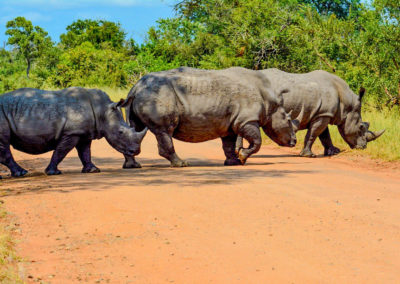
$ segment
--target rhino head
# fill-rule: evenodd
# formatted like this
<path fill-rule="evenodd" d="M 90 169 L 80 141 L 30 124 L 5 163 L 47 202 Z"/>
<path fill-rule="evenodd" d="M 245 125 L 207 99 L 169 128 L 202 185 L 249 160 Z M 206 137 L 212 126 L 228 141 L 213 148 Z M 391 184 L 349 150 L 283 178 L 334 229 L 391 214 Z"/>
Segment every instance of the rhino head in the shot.
<path fill-rule="evenodd" d="M 294 125 L 291 118 L 290 113 L 286 113 L 286 112 L 283 106 L 283 99 L 282 94 L 288 90 L 283 90 L 277 97 L 277 102 L 270 105 L 269 118 L 267 121 L 266 125 L 262 127 L 267 136 L 280 146 L 293 147 L 295 146 L 297 141 L 294 129 Z"/>
<path fill-rule="evenodd" d="M 346 118 L 338 127 L 339 131 L 341 135 L 348 145 L 352 148 L 360 149 L 364 149 L 367 147 L 367 143 L 372 141 L 380 137 L 386 130 L 375 132 L 369 130 L 369 122 L 363 122 L 361 116 L 361 101 L 363 96 L 365 92 L 365 88 L 360 88 L 358 99 L 355 103 L 351 111 L 347 114 Z"/>
<path fill-rule="evenodd" d="M 112 103 L 108 105 L 104 114 L 104 123 L 103 127 L 104 135 L 109 144 L 118 151 L 125 155 L 131 156 L 140 154 L 140 146 L 143 139 L 146 133 L 147 128 L 140 132 L 136 132 L 133 128 L 129 127 L 123 118 L 120 108 L 124 103 L 126 101 L 122 99 L 117 103 Z"/>

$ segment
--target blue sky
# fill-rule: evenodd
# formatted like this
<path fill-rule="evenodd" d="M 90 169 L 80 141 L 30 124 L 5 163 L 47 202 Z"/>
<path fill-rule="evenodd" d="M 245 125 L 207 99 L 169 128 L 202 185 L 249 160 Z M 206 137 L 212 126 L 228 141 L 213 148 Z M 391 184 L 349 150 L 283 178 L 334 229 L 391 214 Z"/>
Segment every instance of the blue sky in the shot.
<path fill-rule="evenodd" d="M 142 43 L 149 27 L 155 24 L 157 19 L 175 16 L 172 7 L 176 0 L 74 0 L 0 0 L 0 43 L 2 48 L 7 39 L 5 32 L 5 26 L 7 22 L 18 16 L 22 16 L 32 21 L 33 25 L 38 25 L 45 29 L 54 41 L 58 42 L 61 34 L 65 32 L 65 28 L 75 20 L 80 19 L 87 19 L 104 20 L 120 22 L 128 37 L 132 37 L 137 43 Z"/>

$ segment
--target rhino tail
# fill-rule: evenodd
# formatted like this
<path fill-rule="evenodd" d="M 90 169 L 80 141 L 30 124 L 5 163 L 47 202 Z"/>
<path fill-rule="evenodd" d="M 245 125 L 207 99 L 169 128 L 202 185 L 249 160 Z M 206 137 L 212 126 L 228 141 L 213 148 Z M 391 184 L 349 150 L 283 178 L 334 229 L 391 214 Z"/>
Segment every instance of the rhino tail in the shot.
<path fill-rule="evenodd" d="M 366 90 L 364 87 L 363 88 L 362 86 L 359 90 L 359 99 L 361 102 L 364 95 Z"/>

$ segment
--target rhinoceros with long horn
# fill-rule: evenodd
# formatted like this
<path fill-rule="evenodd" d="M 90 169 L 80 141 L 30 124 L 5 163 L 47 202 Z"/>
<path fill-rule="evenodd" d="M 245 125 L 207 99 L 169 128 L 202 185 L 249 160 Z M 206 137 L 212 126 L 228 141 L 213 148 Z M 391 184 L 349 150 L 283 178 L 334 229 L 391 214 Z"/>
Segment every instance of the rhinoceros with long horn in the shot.
<path fill-rule="evenodd" d="M 187 166 L 187 163 L 179 158 L 174 149 L 172 137 L 182 141 L 191 142 L 199 142 L 221 138 L 226 158 L 224 165 L 237 165 L 244 164 L 247 158 L 258 151 L 261 145 L 260 127 L 278 144 L 284 146 L 294 146 L 296 141 L 290 117 L 284 110 L 282 104 L 282 93 L 273 93 L 268 79 L 261 73 L 243 68 L 231 68 L 223 70 L 203 70 L 191 68 L 179 68 L 172 70 L 151 73 L 141 78 L 137 84 L 131 89 L 126 100 L 127 117 L 131 125 L 139 131 L 147 127 L 156 135 L 160 155 L 168 159 L 173 167 Z M 238 134 L 242 135 L 250 144 L 249 148 L 241 149 L 239 156 L 235 155 L 235 142 Z M 125 168 L 137 167 L 138 163 L 130 157 L 126 157 Z"/>
<path fill-rule="evenodd" d="M 0 162 L 9 168 L 13 177 L 24 176 L 28 172 L 15 162 L 10 151 L 10 144 L 16 149 L 31 154 L 40 154 L 54 150 L 50 163 L 45 171 L 49 175 L 54 175 L 62 173 L 57 167 L 71 149 L 76 148 L 83 166 L 82 173 L 100 172 L 98 168 L 91 162 L 91 140 L 104 137 L 114 148 L 125 155 L 137 155 L 140 151 L 140 144 L 146 132 L 137 133 L 134 129 L 129 127 L 124 120 L 119 107 L 124 101 L 113 103 L 105 92 L 95 89 L 72 88 L 56 91 L 46 91 L 37 89 L 23 88 L 4 94 L 0 96 Z"/>
<path fill-rule="evenodd" d="M 337 76 L 322 70 L 317 70 L 309 73 L 301 74 L 288 73 L 274 68 L 257 71 L 267 76 L 275 92 L 285 89 L 287 90 L 283 96 L 285 110 L 291 113 L 294 123 L 295 131 L 299 130 L 308 129 L 303 148 L 299 156 L 308 157 L 316 157 L 310 149 L 318 136 L 324 147 L 324 155 L 328 156 L 337 154 L 341 151 L 333 145 L 331 139 L 328 127 L 328 124 L 337 125 L 340 133 L 343 138 L 351 148 L 363 149 L 367 147 L 367 142 L 373 141 L 382 135 L 384 131 L 373 132 L 369 130 L 369 123 L 362 121 L 361 112 L 362 98 L 365 92 L 365 88 L 361 88 L 358 96 L 352 91 L 346 82 Z M 239 138 L 236 147 L 236 151 L 240 150 L 242 143 L 241 137 Z"/>

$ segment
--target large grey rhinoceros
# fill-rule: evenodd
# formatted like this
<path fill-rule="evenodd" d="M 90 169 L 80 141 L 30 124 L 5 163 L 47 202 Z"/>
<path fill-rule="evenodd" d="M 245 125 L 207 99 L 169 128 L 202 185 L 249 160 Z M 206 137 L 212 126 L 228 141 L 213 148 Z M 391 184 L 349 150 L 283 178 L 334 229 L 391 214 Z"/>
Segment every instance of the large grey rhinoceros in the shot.
<path fill-rule="evenodd" d="M 340 133 L 343 138 L 351 148 L 363 149 L 367 147 L 367 142 L 373 141 L 383 134 L 384 130 L 375 133 L 369 130 L 369 122 L 362 122 L 361 113 L 361 105 L 362 97 L 365 93 L 365 89 L 361 88 L 358 96 L 354 94 L 346 82 L 337 76 L 322 70 L 317 70 L 309 73 L 301 74 L 288 73 L 274 68 L 257 71 L 267 76 L 272 85 L 273 90 L 276 92 L 284 88 L 288 91 L 284 95 L 284 107 L 287 112 L 290 112 L 293 119 L 295 131 L 299 130 L 308 129 L 305 139 L 304 147 L 299 156 L 312 157 L 316 157 L 310 149 L 318 136 L 324 147 L 324 155 L 327 156 L 338 154 L 341 150 L 333 146 L 328 128 L 328 124 L 337 125 Z M 243 143 L 239 136 L 236 151 L 238 151 Z"/>
<path fill-rule="evenodd" d="M 173 167 L 187 166 L 186 162 L 180 159 L 175 152 L 171 137 L 188 142 L 201 142 L 221 137 L 226 159 L 224 165 L 235 165 L 244 164 L 247 158 L 260 149 L 261 141 L 260 126 L 271 139 L 282 146 L 295 146 L 296 140 L 290 117 L 284 110 L 282 106 L 282 95 L 274 93 L 270 87 L 270 82 L 262 73 L 237 67 L 223 70 L 203 70 L 184 67 L 173 70 L 151 73 L 141 78 L 137 84 L 130 90 L 125 104 L 130 125 L 139 131 L 147 127 L 154 133 L 158 142 L 159 154 L 169 160 Z M 249 147 L 240 151 L 239 155 L 235 155 L 235 144 L 238 133 L 249 141 Z M 134 159 L 126 155 L 125 168 L 139 166 Z"/>
<path fill-rule="evenodd" d="M 25 175 L 27 171 L 19 166 L 14 160 L 10 151 L 10 144 L 16 149 L 31 154 L 39 154 L 54 150 L 50 163 L 46 169 L 48 175 L 61 174 L 57 166 L 75 146 L 83 166 L 82 173 L 99 172 L 98 168 L 91 162 L 91 155 L 90 148 L 92 140 L 104 137 L 117 150 L 125 155 L 137 155 L 140 151 L 140 144 L 146 132 L 137 133 L 127 125 L 122 116 L 121 111 L 117 108 L 124 102 L 113 103 L 105 92 L 95 89 L 72 88 L 56 91 L 49 91 L 27 88 L 23 88 L 4 94 L 0 96 L 0 162 L 10 169 L 12 176 L 16 177 Z"/>

